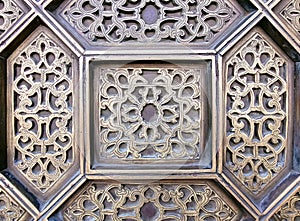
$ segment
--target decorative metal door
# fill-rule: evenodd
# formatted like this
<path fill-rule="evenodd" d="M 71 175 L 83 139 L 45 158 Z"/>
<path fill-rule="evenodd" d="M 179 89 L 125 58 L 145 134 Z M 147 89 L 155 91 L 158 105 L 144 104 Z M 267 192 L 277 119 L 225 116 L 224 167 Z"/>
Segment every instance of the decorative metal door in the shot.
<path fill-rule="evenodd" d="M 300 220 L 300 160 L 299 143 L 300 111 L 299 88 L 300 0 L 91 0 L 0 0 L 0 71 L 1 129 L 0 220 L 108 220 L 153 220 L 178 221 L 207 220 Z"/>

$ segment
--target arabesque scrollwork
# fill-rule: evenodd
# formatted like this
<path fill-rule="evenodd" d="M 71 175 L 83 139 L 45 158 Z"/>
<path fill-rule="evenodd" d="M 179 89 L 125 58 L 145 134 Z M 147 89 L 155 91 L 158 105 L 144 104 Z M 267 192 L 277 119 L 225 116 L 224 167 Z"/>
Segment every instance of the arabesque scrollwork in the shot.
<path fill-rule="evenodd" d="M 97 44 L 102 42 L 115 43 L 120 43 L 136 41 L 139 42 L 166 42 L 191 43 L 189 42 L 206 43 L 211 41 L 217 33 L 223 31 L 228 24 L 237 17 L 238 11 L 233 7 L 229 1 L 217 0 L 187 0 L 183 1 L 179 0 L 139 0 L 135 1 L 117 0 L 77 0 L 68 4 L 62 13 L 64 18 L 81 34 L 92 44 Z"/>
<path fill-rule="evenodd" d="M 287 101 L 288 97 L 287 84 L 287 62 L 264 38 L 259 33 L 255 33 L 253 37 L 232 56 L 227 63 L 226 68 L 226 75 L 227 79 L 226 88 L 227 106 L 226 104 L 227 130 L 225 145 L 225 165 L 238 179 L 245 187 L 255 194 L 259 193 L 283 169 L 286 164 L 287 148 L 287 127 L 288 123 L 287 119 L 288 107 Z"/>
<path fill-rule="evenodd" d="M 41 33 L 36 39 L 29 43 L 27 47 L 13 60 L 13 84 L 11 89 L 14 103 L 12 103 L 13 113 L 13 126 L 14 164 L 34 186 L 43 192 L 47 191 L 64 173 L 72 164 L 74 160 L 73 135 L 73 125 L 72 121 L 73 111 L 73 98 L 72 65 L 71 58 L 52 40 L 45 33 Z"/>
<path fill-rule="evenodd" d="M 177 221 L 200 220 L 219 220 L 226 221 L 233 220 L 236 215 L 235 211 L 207 184 L 197 184 L 193 185 L 181 184 L 140 185 L 128 184 L 124 185 L 120 184 L 102 184 L 92 183 L 85 188 L 64 210 L 64 218 L 68 220 L 134 220 L 138 221 L 143 220 L 172 220 Z"/>
<path fill-rule="evenodd" d="M 139 159 L 147 158 L 174 159 L 199 159 L 201 152 L 201 127 L 200 123 L 201 119 L 201 77 L 200 70 L 195 69 L 167 68 L 155 68 L 151 69 L 143 68 L 130 68 L 121 68 L 101 69 L 100 78 L 99 105 L 100 111 L 99 125 L 101 154 L 100 158 Z"/>
<path fill-rule="evenodd" d="M 1 0 L 0 5 L 0 36 L 4 33 L 18 21 L 18 20 L 24 13 L 20 7 L 12 0 Z"/>
<path fill-rule="evenodd" d="M 300 0 L 292 0 L 281 12 L 281 16 L 298 32 L 300 32 Z"/>

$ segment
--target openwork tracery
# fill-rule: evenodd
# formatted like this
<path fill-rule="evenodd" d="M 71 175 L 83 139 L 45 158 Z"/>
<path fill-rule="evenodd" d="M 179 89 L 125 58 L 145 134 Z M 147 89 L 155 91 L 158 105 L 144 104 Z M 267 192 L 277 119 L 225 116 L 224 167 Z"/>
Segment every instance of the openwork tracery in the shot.
<path fill-rule="evenodd" d="M 101 157 L 110 158 L 119 158 L 123 159 L 130 158 L 199 159 L 201 147 L 201 133 L 200 129 L 201 113 L 201 70 L 195 69 L 171 68 L 117 68 L 101 69 L 99 99 L 100 107 L 100 135 Z"/>
<path fill-rule="evenodd" d="M 226 70 L 227 82 L 226 86 L 227 106 L 227 128 L 225 154 L 225 163 L 227 168 L 252 192 L 256 194 L 260 191 L 282 170 L 286 163 L 287 139 L 287 116 L 288 108 L 287 101 L 288 97 L 287 86 L 287 62 L 261 35 L 256 33 L 252 38 L 233 55 L 227 63 Z"/>
<path fill-rule="evenodd" d="M 52 40 L 44 33 L 40 33 L 13 61 L 13 80 L 12 91 L 13 125 L 14 165 L 23 173 L 25 177 L 37 187 L 41 191 L 46 191 L 52 186 L 73 163 L 73 143 L 72 102 L 73 94 L 71 60 L 69 56 Z"/>
<path fill-rule="evenodd" d="M 139 185 L 103 184 L 92 183 L 85 188 L 80 195 L 75 198 L 67 207 L 64 211 L 64 218 L 68 220 L 134 220 L 138 221 L 143 220 L 154 220 L 158 221 L 163 220 L 186 221 L 191 220 L 221 220 L 226 221 L 233 220 L 236 215 L 229 205 L 207 184 L 190 185 L 182 184 Z"/>
<path fill-rule="evenodd" d="M 19 6 L 15 4 L 13 0 L 1 0 L 0 3 L 0 36 L 10 28 L 22 15 L 24 13 Z"/>
<path fill-rule="evenodd" d="M 300 0 L 293 0 L 283 9 L 281 13 L 282 17 L 286 19 L 286 21 L 290 23 L 293 28 L 298 32 L 300 32 Z"/>
<path fill-rule="evenodd" d="M 299 219 L 300 215 L 300 207 L 299 209 L 300 201 L 300 192 L 297 192 L 296 194 L 290 197 L 286 203 L 282 206 L 280 208 L 273 216 L 271 220 L 277 221 L 288 220 L 295 220 Z"/>
<path fill-rule="evenodd" d="M 13 199 L 0 188 L 0 220 L 3 221 L 13 221 L 18 220 L 22 217 L 25 212 Z"/>
<path fill-rule="evenodd" d="M 140 0 L 134 1 L 120 0 L 77 0 L 70 3 L 63 12 L 64 18 L 80 33 L 92 44 L 96 44 L 100 42 L 118 43 L 134 41 L 145 42 L 175 41 L 181 43 L 187 43 L 191 42 L 206 43 L 211 41 L 217 33 L 221 31 L 237 17 L 238 11 L 233 7 L 229 1 L 217 0 L 189 0 L 185 1 L 179 0 Z"/>

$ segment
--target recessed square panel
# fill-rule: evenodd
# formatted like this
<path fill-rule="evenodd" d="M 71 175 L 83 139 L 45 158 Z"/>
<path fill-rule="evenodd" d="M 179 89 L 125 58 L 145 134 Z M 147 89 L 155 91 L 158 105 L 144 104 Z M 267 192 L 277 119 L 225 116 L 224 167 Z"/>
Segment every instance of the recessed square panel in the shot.
<path fill-rule="evenodd" d="M 210 61 L 200 61 L 186 62 L 180 61 L 145 61 L 99 62 L 95 61 L 90 64 L 91 79 L 95 85 L 91 90 L 93 118 L 92 131 L 91 158 L 92 168 L 121 168 L 131 169 L 159 167 L 166 168 L 211 168 L 210 121 L 211 82 L 210 77 Z"/>

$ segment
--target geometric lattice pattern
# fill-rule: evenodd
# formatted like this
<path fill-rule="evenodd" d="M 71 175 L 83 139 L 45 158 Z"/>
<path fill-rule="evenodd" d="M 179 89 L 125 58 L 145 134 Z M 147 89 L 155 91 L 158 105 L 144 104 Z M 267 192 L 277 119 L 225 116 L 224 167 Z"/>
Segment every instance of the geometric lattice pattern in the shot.
<path fill-rule="evenodd" d="M 71 61 L 68 55 L 45 33 L 41 33 L 36 39 L 29 43 L 26 47 L 13 61 L 13 84 L 11 89 L 14 100 L 12 104 L 13 111 L 13 127 L 14 164 L 23 175 L 42 192 L 47 191 L 63 174 L 72 165 L 74 152 L 73 144 L 72 102 L 73 93 L 71 65 Z"/>
<path fill-rule="evenodd" d="M 283 57 L 279 54 L 276 48 L 272 47 L 268 41 L 259 33 L 254 33 L 251 38 L 227 61 L 226 69 L 227 83 L 226 87 L 227 105 L 227 131 L 225 153 L 225 165 L 238 179 L 245 187 L 255 194 L 259 193 L 283 168 L 286 164 L 287 140 L 287 121 L 288 105 L 287 101 L 288 97 L 287 86 L 287 63 Z"/>
<path fill-rule="evenodd" d="M 74 27 L 74 30 L 84 36 L 91 44 L 112 43 L 141 42 L 168 42 L 189 43 L 196 42 L 201 44 L 210 42 L 215 38 L 217 34 L 225 29 L 239 15 L 239 11 L 228 1 L 221 0 L 207 1 L 198 0 L 192 1 L 163 1 L 159 0 L 149 1 L 128 1 L 124 0 L 118 1 L 113 1 L 103 0 L 99 1 L 87 0 L 71 1 L 65 8 L 62 13 L 63 17 L 68 23 Z"/>

